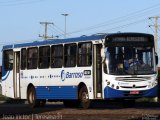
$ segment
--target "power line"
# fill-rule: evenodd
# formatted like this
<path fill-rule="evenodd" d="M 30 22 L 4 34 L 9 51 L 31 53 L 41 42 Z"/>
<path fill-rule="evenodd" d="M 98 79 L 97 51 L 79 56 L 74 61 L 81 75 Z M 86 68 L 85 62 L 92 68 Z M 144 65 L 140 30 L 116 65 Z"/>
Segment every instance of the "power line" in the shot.
<path fill-rule="evenodd" d="M 14 0 L 16 1 L 12 1 L 0 2 L 0 6 L 12 6 L 23 5 L 35 3 L 42 2 L 44 2 L 44 0 L 30 0 L 32 1 L 26 0 Z"/>
<path fill-rule="evenodd" d="M 0 5 L 2 3 L 6 3 L 15 2 L 18 0 L 6 0 L 4 1 L 0 1 Z"/>
<path fill-rule="evenodd" d="M 55 36 L 53 37 L 59 38 L 59 34 L 64 35 L 64 33 L 62 33 L 50 26 L 47 28 L 52 31 L 51 32 L 55 34 Z"/>
<path fill-rule="evenodd" d="M 64 35 L 64 32 L 61 31 L 55 27 L 55 23 L 54 26 L 49 25 L 49 29 L 53 32 L 57 32 L 56 33 Z"/>
<path fill-rule="evenodd" d="M 111 28 L 106 29 L 101 31 L 98 31 L 98 33 L 102 33 L 105 32 L 106 34 L 106 31 L 109 32 L 113 30 L 114 30 L 118 29 L 120 32 L 120 29 L 124 28 L 137 24 L 144 22 L 145 19 L 141 19 L 141 20 L 136 21 L 128 23 L 129 24 L 123 24 L 125 25 L 118 26 Z M 89 33 L 92 34 L 94 33 Z"/>
<path fill-rule="evenodd" d="M 143 21 L 147 19 L 140 19 L 140 20 L 132 22 L 131 22 L 127 24 L 122 25 L 110 28 L 100 31 L 98 32 L 103 32 L 106 31 L 104 32 L 108 31 L 107 32 L 112 30 L 126 27 L 133 25 L 138 24 L 142 22 L 145 22 Z M 73 32 L 70 32 L 66 34 L 69 35 L 77 33 L 77 31 Z"/>
<path fill-rule="evenodd" d="M 140 16 L 142 16 L 144 14 L 149 14 L 147 13 L 151 10 L 150 9 L 152 10 L 154 7 L 158 7 L 159 9 L 160 4 L 156 5 L 140 10 L 137 11 L 124 16 L 119 17 L 108 21 L 106 22 L 105 22 L 92 26 L 82 29 L 76 31 L 78 32 L 85 31 L 98 28 L 110 25 L 115 24 L 121 22 L 125 22 L 127 20 L 133 19 L 134 18 L 135 19 L 137 15 Z"/>
<path fill-rule="evenodd" d="M 22 40 L 11 41 L 9 44 L 17 44 L 18 42 L 18 44 L 30 42 L 34 41 L 38 41 L 40 39 L 36 38 L 32 38 L 34 39 L 27 40 L 23 40 L 23 43 Z M 5 44 L 5 42 L 1 43 L 0 44 L 4 45 L 8 45 L 8 44 L 7 40 Z"/>
<path fill-rule="evenodd" d="M 4 1 L 0 1 L 0 4 L 12 3 L 16 3 L 19 2 L 17 3 L 22 2 L 26 0 L 20 0 L 22 1 L 16 0 L 6 0 Z"/>
<path fill-rule="evenodd" d="M 54 25 L 55 27 L 56 28 L 63 33 L 65 33 L 65 31 L 60 28 L 56 25 Z"/>
<path fill-rule="evenodd" d="M 138 24 L 142 22 L 145 22 L 143 21 L 147 19 L 142 19 L 137 21 L 136 21 L 128 23 L 129 24 L 126 24 L 119 26 L 108 29 L 102 31 L 102 32 L 105 31 L 110 31 L 111 30 L 118 29 L 126 27 L 133 25 Z"/>
<path fill-rule="evenodd" d="M 53 32 L 56 32 L 57 33 L 56 37 L 60 37 L 65 35 L 65 32 L 55 24 L 54 25 L 54 26 L 49 25 L 49 29 Z M 69 36 L 71 35 L 66 34 Z"/>
<path fill-rule="evenodd" d="M 73 34 L 77 33 L 91 30 L 103 27 L 108 26 L 122 22 L 123 22 L 133 19 L 131 20 L 136 19 L 138 18 L 136 17 L 140 18 L 138 17 L 143 17 L 143 15 L 147 15 L 148 17 L 148 13 L 153 11 L 154 10 L 158 9 L 160 6 L 160 4 L 155 4 L 157 5 L 154 5 L 150 7 L 144 8 L 146 9 L 139 10 L 124 16 L 118 17 L 114 19 L 108 21 L 95 25 L 85 28 L 74 31 L 71 32 L 67 34 L 67 35 L 71 33 Z"/>

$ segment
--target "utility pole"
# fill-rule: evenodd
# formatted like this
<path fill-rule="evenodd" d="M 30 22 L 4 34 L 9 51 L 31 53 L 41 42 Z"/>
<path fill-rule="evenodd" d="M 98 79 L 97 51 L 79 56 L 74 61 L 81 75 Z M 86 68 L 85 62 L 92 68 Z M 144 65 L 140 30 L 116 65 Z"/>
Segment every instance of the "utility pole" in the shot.
<path fill-rule="evenodd" d="M 158 20 L 160 17 L 160 16 L 155 16 L 153 17 L 149 17 L 149 19 L 154 19 L 155 20 L 155 24 L 153 25 L 149 25 L 149 27 L 153 26 L 155 29 L 154 37 L 155 41 L 155 50 L 158 54 L 158 31 L 159 25 L 158 24 Z"/>
<path fill-rule="evenodd" d="M 46 40 L 49 38 L 53 38 L 53 34 L 52 36 L 48 36 L 47 33 L 49 23 L 50 24 L 54 25 L 54 23 L 50 22 L 40 22 L 40 24 L 45 26 L 45 30 L 43 35 L 42 36 L 40 35 L 38 36 L 44 38 Z"/>
<path fill-rule="evenodd" d="M 60 14 L 63 15 L 65 18 L 65 33 L 64 37 L 66 38 L 66 28 L 67 30 L 66 23 L 66 17 L 70 14 Z"/>
<path fill-rule="evenodd" d="M 153 31 L 155 32 L 154 35 L 154 39 L 155 43 L 154 41 L 155 45 L 155 52 L 158 53 L 158 28 L 159 30 L 158 20 L 160 17 L 159 16 L 155 16 L 153 17 L 149 17 L 149 19 L 154 19 L 155 21 L 154 25 L 149 25 L 149 27 L 153 26 L 155 30 Z M 160 93 L 158 90 L 158 97 L 155 97 L 154 100 L 156 102 L 160 101 Z M 158 88 L 160 84 L 160 83 L 159 79 L 157 82 L 158 82 Z M 157 71 L 158 73 L 158 68 Z"/>

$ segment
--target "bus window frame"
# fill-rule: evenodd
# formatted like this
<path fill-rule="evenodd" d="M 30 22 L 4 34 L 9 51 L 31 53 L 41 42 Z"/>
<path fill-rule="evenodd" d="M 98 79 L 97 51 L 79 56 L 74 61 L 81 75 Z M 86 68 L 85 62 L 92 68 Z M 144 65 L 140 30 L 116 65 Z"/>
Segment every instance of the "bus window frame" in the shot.
<path fill-rule="evenodd" d="M 31 48 L 27 48 L 27 68 L 28 70 L 33 69 L 37 69 L 38 68 L 38 64 L 39 60 L 38 62 L 39 56 L 38 54 L 40 53 L 38 53 L 39 51 L 38 47 L 29 47 Z M 37 62 L 35 63 L 37 63 L 35 68 L 32 67 L 31 69 L 28 64 L 29 60 L 29 56 L 28 58 L 29 54 L 29 50 L 32 49 L 37 49 Z M 32 57 L 32 59 L 33 59 L 33 58 Z"/>
<path fill-rule="evenodd" d="M 10 69 L 9 66 L 9 60 L 8 63 L 8 67 L 6 69 L 6 65 L 5 62 L 6 64 L 5 56 L 5 52 L 10 51 L 12 52 L 12 55 L 13 59 L 10 59 L 13 61 L 14 59 L 13 53 L 13 49 L 6 49 L 8 50 L 4 50 L 3 53 L 3 59 L 4 69 L 5 71 L 9 71 L 13 70 L 13 63 L 12 61 L 12 65 Z"/>
<path fill-rule="evenodd" d="M 27 67 L 27 48 L 21 48 L 21 57 L 20 55 L 21 60 L 20 64 L 21 68 L 20 66 L 21 70 L 25 70 Z M 26 57 L 25 58 L 25 66 L 26 67 L 22 68 L 22 61 L 24 61 L 24 59 L 22 57 L 22 50 L 25 50 Z"/>
<path fill-rule="evenodd" d="M 78 47 L 77 43 L 67 43 L 69 44 L 64 44 L 64 49 L 63 47 L 64 53 L 63 54 L 64 58 L 63 56 L 64 60 L 63 58 L 64 67 L 66 68 L 71 67 L 76 67 L 77 63 L 77 53 L 78 49 L 77 51 Z M 74 57 L 75 61 L 74 59 L 75 64 L 73 65 L 71 65 L 71 61 L 69 65 L 67 65 L 67 61 L 65 59 L 66 56 L 72 57 L 74 55 L 70 55 L 70 56 L 65 54 L 66 48 L 66 47 L 71 46 L 73 45 L 77 46 L 76 47 L 75 59 Z"/>
<path fill-rule="evenodd" d="M 51 60 L 50 62 L 51 58 L 51 48 L 48 44 L 47 46 L 39 46 L 38 51 L 38 69 L 46 69 L 50 68 L 50 66 Z M 42 57 L 41 55 L 40 57 L 40 51 L 41 47 L 42 49 L 46 47 L 47 48 L 48 46 L 49 50 L 49 56 L 47 55 Z M 47 59 L 48 57 L 49 63 L 48 61 L 48 66 L 43 67 L 41 66 L 40 65 L 40 58 L 46 58 Z"/>
<path fill-rule="evenodd" d="M 51 68 L 62 68 L 64 64 L 64 48 L 63 44 L 60 44 L 56 45 L 52 45 L 50 51 L 51 51 L 50 54 L 50 60 L 51 58 L 50 63 Z M 55 55 L 53 56 L 52 57 L 53 47 L 57 47 L 60 46 L 62 47 L 62 56 L 56 56 Z M 60 57 L 63 57 L 61 58 L 62 60 L 61 66 L 52 66 L 52 63 L 53 59 L 57 58 L 55 59 L 59 58 L 60 60 Z M 54 49 L 55 51 L 55 48 Z"/>
<path fill-rule="evenodd" d="M 78 48 L 77 48 L 78 50 L 77 50 L 77 65 L 78 67 L 88 67 L 88 66 L 92 66 L 93 63 L 93 45 L 92 42 L 80 42 L 78 43 Z M 78 60 L 79 60 L 79 56 L 80 54 L 79 54 L 79 45 L 86 44 L 90 43 L 91 44 L 91 54 L 90 55 L 91 55 L 91 64 L 90 65 L 86 65 L 86 64 L 85 65 L 80 65 Z M 88 55 L 89 56 L 89 54 L 83 54 L 83 55 Z M 82 54 L 81 54 L 82 55 Z"/>

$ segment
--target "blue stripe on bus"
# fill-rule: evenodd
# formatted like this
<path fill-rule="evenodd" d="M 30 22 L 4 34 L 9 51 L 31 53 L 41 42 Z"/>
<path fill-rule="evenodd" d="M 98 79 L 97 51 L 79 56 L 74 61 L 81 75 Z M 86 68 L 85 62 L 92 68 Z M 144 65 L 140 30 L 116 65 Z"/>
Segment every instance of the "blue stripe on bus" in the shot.
<path fill-rule="evenodd" d="M 4 67 L 4 59 L 2 59 L 2 81 L 6 80 L 8 77 L 10 73 L 10 71 L 6 71 Z M 5 56 L 3 54 L 5 53 L 2 52 L 2 56 Z"/>
<path fill-rule="evenodd" d="M 105 87 L 104 91 L 104 95 L 105 99 L 121 98 L 133 98 L 148 97 L 156 97 L 158 93 L 157 94 L 158 88 L 156 85 L 154 88 L 146 90 L 140 91 L 138 91 L 142 93 L 138 95 L 133 95 L 127 94 L 130 92 L 128 91 L 117 90 L 112 88 L 111 88 L 107 86 L 108 87 Z M 125 92 L 129 92 L 127 93 Z"/>
<path fill-rule="evenodd" d="M 62 87 L 56 86 L 46 86 L 48 87 L 44 86 L 39 86 L 37 87 L 36 88 L 36 99 L 59 99 L 57 100 L 64 99 L 78 99 L 77 91 L 78 91 L 77 87 L 73 86 L 60 86 Z"/>
<path fill-rule="evenodd" d="M 8 77 L 10 73 L 10 71 L 7 71 L 6 74 L 5 73 L 2 77 L 2 81 L 6 80 Z"/>
<path fill-rule="evenodd" d="M 12 49 L 13 47 L 13 45 L 7 45 L 3 46 L 3 49 Z"/>

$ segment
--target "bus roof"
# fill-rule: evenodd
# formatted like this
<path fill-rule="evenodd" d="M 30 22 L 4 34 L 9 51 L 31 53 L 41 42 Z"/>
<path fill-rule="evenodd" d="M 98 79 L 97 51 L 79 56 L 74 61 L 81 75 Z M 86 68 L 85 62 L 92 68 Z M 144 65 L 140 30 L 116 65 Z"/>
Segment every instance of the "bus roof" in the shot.
<path fill-rule="evenodd" d="M 25 47 L 40 46 L 54 44 L 52 45 L 57 44 L 69 43 L 76 42 L 81 42 L 85 41 L 83 42 L 87 41 L 96 40 L 104 39 L 106 35 L 104 34 L 102 35 L 97 35 L 87 36 L 83 36 L 75 38 L 59 39 L 47 39 L 49 40 L 36 41 L 25 43 L 16 44 L 8 45 L 3 46 L 3 50 L 6 49 L 21 48 Z"/>
<path fill-rule="evenodd" d="M 104 33 L 100 34 L 96 34 L 89 36 L 83 36 L 74 38 L 60 39 L 53 39 L 38 41 L 36 41 L 25 43 L 16 44 L 8 45 L 3 46 L 3 49 L 2 50 L 8 49 L 19 48 L 28 47 L 43 46 L 53 44 L 53 45 L 56 44 L 70 43 L 75 42 L 79 42 L 92 41 L 96 40 L 105 39 L 105 37 L 114 36 L 125 35 L 123 36 L 130 35 L 140 35 L 147 36 L 151 36 L 151 34 L 139 33 L 111 33 L 109 34 Z"/>

